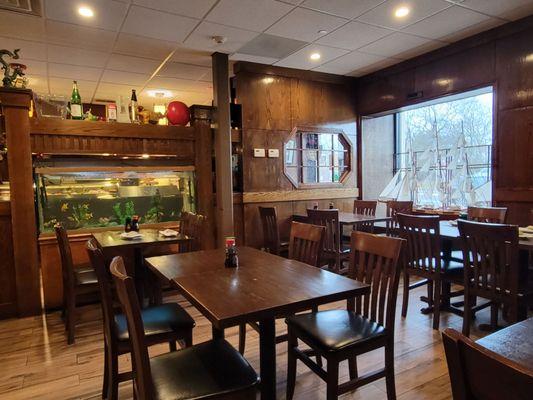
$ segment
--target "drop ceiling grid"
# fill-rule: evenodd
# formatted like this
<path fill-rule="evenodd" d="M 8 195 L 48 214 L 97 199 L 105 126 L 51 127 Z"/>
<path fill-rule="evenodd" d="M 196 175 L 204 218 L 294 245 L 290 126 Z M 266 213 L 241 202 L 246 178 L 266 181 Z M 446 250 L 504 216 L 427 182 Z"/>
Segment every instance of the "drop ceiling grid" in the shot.
<path fill-rule="evenodd" d="M 395 38 L 411 38 L 415 48 L 404 49 L 410 54 L 416 55 L 418 47 L 425 52 L 428 44 L 434 47 L 446 44 L 461 37 L 460 35 L 440 37 L 426 33 L 434 20 L 445 20 L 444 12 L 454 15 L 462 15 L 460 9 L 477 20 L 490 19 L 491 24 L 487 23 L 484 30 L 508 20 L 483 11 L 497 10 L 501 13 L 504 9 L 493 0 L 488 0 L 480 6 L 479 0 L 404 0 L 409 4 L 422 3 L 429 11 L 421 14 L 421 18 L 414 18 L 406 24 L 398 27 L 388 25 L 386 20 L 377 18 L 388 8 L 400 3 L 396 0 L 363 0 L 363 13 L 353 12 L 349 17 L 331 9 L 331 3 L 321 3 L 316 0 L 267 0 L 274 8 L 270 9 L 263 7 L 266 21 L 259 29 L 252 30 L 254 25 L 247 21 L 240 24 L 238 18 L 224 18 L 236 7 L 243 7 L 246 3 L 253 4 L 250 0 L 198 0 L 192 8 L 183 7 L 189 2 L 178 0 L 173 3 L 152 0 L 105 0 L 114 7 L 115 14 L 106 16 L 106 20 L 93 22 L 101 27 L 97 32 L 90 22 L 79 19 L 74 10 L 77 4 L 69 0 L 43 0 L 43 16 L 40 20 L 41 29 L 47 34 L 43 37 L 32 36 L 14 39 L 44 44 L 46 56 L 45 64 L 48 93 L 52 93 L 51 79 L 61 79 L 61 71 L 82 71 L 84 66 L 89 76 L 96 71 L 90 68 L 99 68 L 94 88 L 90 97 L 92 102 L 99 94 L 99 88 L 115 82 L 106 82 L 107 71 L 129 73 L 133 80 L 134 71 L 122 71 L 115 69 L 117 64 L 110 64 L 114 56 L 134 57 L 138 60 L 154 61 L 154 67 L 151 73 L 147 73 L 151 63 L 145 62 L 143 72 L 147 78 L 133 86 L 143 89 L 151 87 L 150 82 L 162 81 L 169 77 L 159 75 L 167 67 L 176 67 L 171 64 L 183 51 L 192 53 L 185 58 L 188 62 L 177 62 L 178 64 L 195 65 L 207 68 L 207 51 L 217 51 L 211 43 L 208 49 L 197 46 L 198 53 L 184 48 L 208 23 L 214 32 L 202 32 L 203 37 L 217 34 L 217 27 L 230 30 L 238 37 L 240 33 L 249 32 L 248 36 L 253 38 L 262 33 L 267 33 L 281 23 L 293 13 L 300 13 L 315 16 L 319 26 L 324 18 L 332 22 L 333 29 L 325 35 L 318 35 L 310 40 L 306 40 L 307 44 L 281 60 L 276 60 L 274 64 L 283 64 L 283 60 L 291 59 L 297 65 L 306 60 L 307 54 L 302 49 L 312 50 L 314 46 L 318 46 L 331 54 L 316 65 L 304 65 L 303 68 L 324 71 L 345 71 L 349 68 L 346 64 L 351 59 L 357 61 L 357 54 L 367 55 L 366 59 L 373 60 L 381 56 L 385 64 L 398 62 L 405 58 L 400 54 L 380 54 L 380 43 L 388 43 Z M 60 32 L 70 29 L 75 30 L 92 29 L 93 38 L 103 33 L 109 35 L 111 46 L 106 50 L 103 65 L 72 65 L 81 63 L 75 60 L 69 63 L 64 59 L 58 64 L 58 58 L 50 57 L 58 54 L 58 46 L 74 49 L 78 48 L 68 38 L 54 37 L 49 31 L 53 23 Z M 359 27 L 370 26 L 386 30 L 385 34 L 354 48 L 342 45 L 336 46 L 330 41 L 324 44 L 324 38 L 343 29 L 348 33 L 347 26 L 352 23 L 365 24 Z M 130 18 L 133 10 L 137 13 L 147 13 L 157 16 L 159 12 L 166 14 L 167 28 L 173 16 L 188 20 L 191 28 L 184 31 L 172 30 L 166 31 L 164 26 L 160 27 L 151 26 L 143 32 L 142 25 L 133 36 L 123 28 L 128 24 L 131 28 Z M 184 76 L 178 76 L 174 83 L 184 82 L 185 91 L 174 89 L 184 93 L 188 90 L 191 96 L 208 96 L 205 84 L 209 74 L 208 70 L 198 78 L 198 70 L 182 68 L 191 72 L 191 83 L 198 82 L 198 91 L 190 89 L 195 87 L 185 82 Z M 161 51 L 157 56 L 144 53 L 140 50 L 131 51 L 131 42 L 142 43 L 141 38 L 143 42 L 161 43 Z M 68 4 L 74 11 L 70 14 L 54 9 L 52 13 L 60 20 L 49 18 L 46 7 L 50 5 Z M 513 8 L 533 6 L 533 1 L 523 0 L 509 0 L 509 7 Z M 353 11 L 351 0 L 340 0 L 335 6 Z M 358 69 L 371 72 L 373 65 L 382 65 L 382 62 L 362 66 L 356 62 Z M 167 41 L 153 38 L 153 36 L 172 38 L 174 33 L 182 39 Z M 241 15 L 254 17 L 253 10 L 241 10 Z M 233 59 L 239 60 L 238 49 L 229 52 Z M 33 65 L 39 65 L 31 53 L 23 60 L 35 61 Z M 14 36 L 9 32 L 3 32 L 0 26 L 0 36 Z M 126 81 L 118 83 L 130 87 L 132 82 Z M 282 37 L 293 38 L 289 28 L 287 34 Z M 103 0 L 90 0 L 94 3 L 103 4 Z M 507 16 L 512 9 L 505 9 Z M 465 25 L 469 20 L 465 15 Z M 96 48 L 86 48 L 92 52 Z M 117 48 L 120 42 L 122 50 Z M 198 64 L 194 64 L 197 56 Z M 357 71 L 344 73 L 349 74 Z"/>

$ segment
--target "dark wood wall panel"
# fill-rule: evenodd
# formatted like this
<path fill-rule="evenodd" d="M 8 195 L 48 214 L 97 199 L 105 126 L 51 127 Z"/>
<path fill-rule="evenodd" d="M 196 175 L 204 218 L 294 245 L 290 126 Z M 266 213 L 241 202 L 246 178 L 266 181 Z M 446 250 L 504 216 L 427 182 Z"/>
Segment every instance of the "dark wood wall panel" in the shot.
<path fill-rule="evenodd" d="M 15 268 L 13 254 L 12 227 L 11 219 L 10 202 L 0 202 L 0 254 L 2 258 L 0 265 L 0 318 L 8 318 L 16 315 L 17 311 L 17 299 L 15 275 Z"/>
<path fill-rule="evenodd" d="M 494 137 L 493 199 L 495 204 L 509 207 L 509 222 L 522 224 L 526 223 L 533 204 L 533 43 L 533 15 L 519 21 L 513 22 L 377 72 L 359 79 L 357 93 L 357 108 L 361 116 L 390 111 L 419 102 L 488 85 L 493 84 L 495 96 Z M 423 97 L 413 100 L 406 100 L 407 93 L 423 91 Z"/>

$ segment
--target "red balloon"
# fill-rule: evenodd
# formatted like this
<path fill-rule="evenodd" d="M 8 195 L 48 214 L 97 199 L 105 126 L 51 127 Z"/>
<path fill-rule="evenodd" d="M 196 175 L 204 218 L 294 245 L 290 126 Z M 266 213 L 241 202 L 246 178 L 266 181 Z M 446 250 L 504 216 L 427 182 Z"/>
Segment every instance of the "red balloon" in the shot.
<path fill-rule="evenodd" d="M 167 109 L 167 118 L 170 124 L 175 125 L 180 125 L 185 126 L 190 120 L 190 115 L 189 108 L 182 102 L 178 101 L 174 101 L 169 103 Z"/>

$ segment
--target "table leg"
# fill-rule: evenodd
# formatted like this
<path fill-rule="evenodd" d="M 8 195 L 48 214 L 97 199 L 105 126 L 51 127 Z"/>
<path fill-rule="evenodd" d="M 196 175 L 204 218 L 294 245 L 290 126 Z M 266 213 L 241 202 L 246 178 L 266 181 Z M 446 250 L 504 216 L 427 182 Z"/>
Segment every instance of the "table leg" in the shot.
<path fill-rule="evenodd" d="M 224 339 L 225 335 L 224 329 L 222 329 L 216 328 L 213 324 L 212 327 L 212 338 L 215 339 Z"/>
<path fill-rule="evenodd" d="M 276 352 L 275 323 L 275 319 L 267 319 L 259 322 L 260 346 L 260 364 L 261 386 L 261 400 L 276 400 Z"/>

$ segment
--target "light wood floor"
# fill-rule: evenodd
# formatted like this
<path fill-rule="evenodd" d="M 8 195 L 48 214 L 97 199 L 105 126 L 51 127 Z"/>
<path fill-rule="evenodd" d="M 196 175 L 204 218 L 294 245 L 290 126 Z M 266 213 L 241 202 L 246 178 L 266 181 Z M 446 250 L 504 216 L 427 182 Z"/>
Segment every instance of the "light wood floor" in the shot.
<path fill-rule="evenodd" d="M 38 317 L 0 321 L 0 399 L 100 399 L 103 368 L 103 342 L 100 310 L 98 305 L 86 306 L 81 323 L 77 326 L 76 343 L 68 347 L 59 311 Z M 401 292 L 398 299 L 397 326 L 395 334 L 395 350 L 396 386 L 398 399 L 450 399 L 451 395 L 446 363 L 440 332 L 431 329 L 431 316 L 419 313 L 422 304 L 417 300 L 425 291 L 424 287 L 411 292 L 409 312 L 406 319 L 400 318 Z M 325 398 L 325 384 L 299 362 L 295 398 L 309 400 Z M 183 299 L 176 296 L 165 301 L 179 301 L 195 319 L 197 323 L 194 333 L 195 344 L 209 339 L 211 334 L 210 323 Z M 383 379 L 340 397 L 344 399 L 356 399 L 375 400 L 386 399 L 385 384 Z M 277 346 L 277 360 L 278 398 L 285 399 L 286 365 L 286 342 Z M 384 353 L 380 350 L 358 357 L 360 374 L 382 365 Z M 255 331 L 249 330 L 245 356 L 258 371 L 258 337 Z M 460 317 L 444 312 L 441 317 L 441 329 L 450 326 L 460 330 L 462 321 Z M 132 399 L 131 383 L 122 383 L 120 389 L 120 399 Z M 233 345 L 237 345 L 237 328 L 226 330 L 226 337 Z M 489 320 L 489 313 L 485 310 L 477 315 L 476 325 Z M 161 345 L 150 349 L 152 355 L 168 351 L 167 346 Z M 121 356 L 121 370 L 128 370 L 130 361 L 129 357 Z M 341 381 L 346 380 L 348 375 L 347 366 L 343 364 L 340 375 Z M 336 303 L 322 308 L 343 308 L 344 303 Z M 284 328 L 284 322 L 280 320 L 276 326 L 281 332 Z M 482 334 L 474 328 L 472 336 L 476 338 Z"/>

